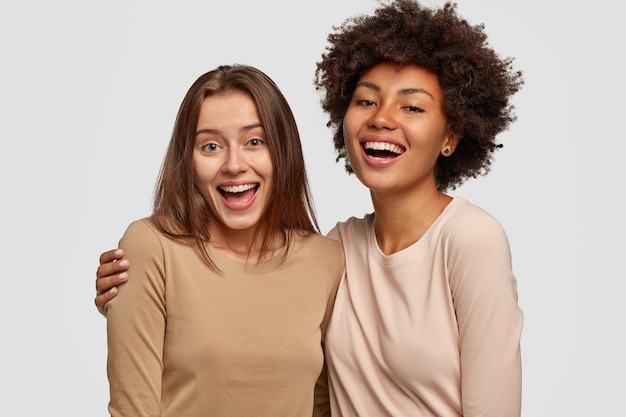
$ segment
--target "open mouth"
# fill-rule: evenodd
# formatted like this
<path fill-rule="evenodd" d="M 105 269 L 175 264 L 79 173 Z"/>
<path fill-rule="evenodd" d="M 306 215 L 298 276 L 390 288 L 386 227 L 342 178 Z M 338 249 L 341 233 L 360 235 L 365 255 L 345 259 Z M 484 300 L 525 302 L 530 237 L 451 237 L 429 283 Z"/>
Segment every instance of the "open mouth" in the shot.
<path fill-rule="evenodd" d="M 388 142 L 363 142 L 362 146 L 366 155 L 373 158 L 382 159 L 390 159 L 395 158 L 401 155 L 405 152 L 405 148 Z"/>
<path fill-rule="evenodd" d="M 249 184 L 242 184 L 234 186 L 220 186 L 218 189 L 226 201 L 233 203 L 244 203 L 249 201 L 253 198 L 257 191 L 259 187 L 259 183 L 251 183 Z"/>

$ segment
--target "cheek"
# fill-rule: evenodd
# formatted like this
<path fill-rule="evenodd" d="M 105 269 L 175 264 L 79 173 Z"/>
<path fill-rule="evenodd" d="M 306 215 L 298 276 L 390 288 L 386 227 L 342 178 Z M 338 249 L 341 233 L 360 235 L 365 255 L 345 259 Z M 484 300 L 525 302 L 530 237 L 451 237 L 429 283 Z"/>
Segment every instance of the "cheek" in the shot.
<path fill-rule="evenodd" d="M 266 152 L 260 153 L 254 156 L 250 163 L 256 172 L 264 178 L 265 182 L 271 182 L 273 177 L 274 170 L 273 167 L 273 163 L 268 149 Z"/>
<path fill-rule="evenodd" d="M 356 121 L 350 108 L 348 108 L 344 117 L 343 122 L 343 135 L 346 140 L 351 136 L 356 134 L 355 128 L 356 126 Z"/>
<path fill-rule="evenodd" d="M 193 178 L 197 186 L 201 186 L 203 182 L 203 173 L 201 167 L 194 161 L 192 164 L 192 172 Z"/>
<path fill-rule="evenodd" d="M 197 186 L 201 191 L 204 194 L 207 187 L 211 185 L 217 175 L 214 168 L 208 164 L 196 163 L 194 161 L 192 170 L 194 179 Z"/>
<path fill-rule="evenodd" d="M 344 143 L 348 154 L 354 154 L 358 149 L 358 142 L 356 139 L 358 131 L 355 125 L 354 118 L 348 117 L 348 113 L 344 119 L 343 127 L 343 131 Z"/>

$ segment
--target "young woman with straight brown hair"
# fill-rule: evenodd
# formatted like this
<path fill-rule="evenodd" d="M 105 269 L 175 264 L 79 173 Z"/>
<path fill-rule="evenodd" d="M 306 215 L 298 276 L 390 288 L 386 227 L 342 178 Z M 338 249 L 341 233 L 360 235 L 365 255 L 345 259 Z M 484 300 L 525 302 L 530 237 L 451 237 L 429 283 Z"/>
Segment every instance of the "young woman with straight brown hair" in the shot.
<path fill-rule="evenodd" d="M 259 417 L 327 415 L 329 407 L 323 349 L 323 339 L 344 264 L 339 242 L 320 236 L 312 208 L 296 122 L 284 97 L 269 77 L 251 66 L 222 66 L 197 78 L 181 104 L 157 184 L 152 216 L 131 223 L 120 242 L 134 276 L 122 292 L 102 310 L 107 317 L 108 347 L 109 411 L 112 416 L 166 416 Z"/>

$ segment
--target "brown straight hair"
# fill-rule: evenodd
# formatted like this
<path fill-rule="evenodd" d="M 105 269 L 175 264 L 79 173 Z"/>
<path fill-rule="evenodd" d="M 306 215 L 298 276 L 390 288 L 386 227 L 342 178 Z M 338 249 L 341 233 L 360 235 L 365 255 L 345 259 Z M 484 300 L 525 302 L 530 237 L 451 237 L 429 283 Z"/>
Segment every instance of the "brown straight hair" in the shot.
<path fill-rule="evenodd" d="M 200 76 L 192 85 L 184 97 L 177 115 L 171 139 L 159 174 L 154 197 L 152 218 L 159 229 L 168 236 L 175 239 L 194 241 L 204 258 L 211 267 L 217 269 L 205 246 L 210 240 L 208 225 L 214 215 L 196 187 L 192 161 L 192 156 L 200 110 L 204 99 L 208 96 L 233 91 L 239 91 L 248 94 L 255 104 L 265 134 L 271 157 L 274 172 L 272 194 L 261 221 L 256 228 L 253 241 L 261 235 L 262 241 L 258 262 L 267 258 L 274 241 L 285 232 L 287 249 L 283 253 L 283 260 L 291 243 L 293 232 L 310 233 L 320 233 L 309 188 L 298 128 L 289 104 L 277 86 L 265 73 L 251 66 L 237 64 L 221 66 Z"/>

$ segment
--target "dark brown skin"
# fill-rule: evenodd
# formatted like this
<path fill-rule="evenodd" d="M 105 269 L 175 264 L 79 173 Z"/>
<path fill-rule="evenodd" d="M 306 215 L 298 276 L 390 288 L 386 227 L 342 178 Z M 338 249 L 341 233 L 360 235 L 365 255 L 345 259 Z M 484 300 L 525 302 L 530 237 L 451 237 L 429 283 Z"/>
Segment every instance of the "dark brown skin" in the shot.
<path fill-rule="evenodd" d="M 105 315 L 103 307 L 110 300 L 116 296 L 118 290 L 116 286 L 124 282 L 128 279 L 128 275 L 127 271 L 129 266 L 129 261 L 123 258 L 124 254 L 123 250 L 119 249 L 112 249 L 101 254 L 99 260 L 100 264 L 97 269 L 96 290 L 95 304 L 101 314 Z"/>

